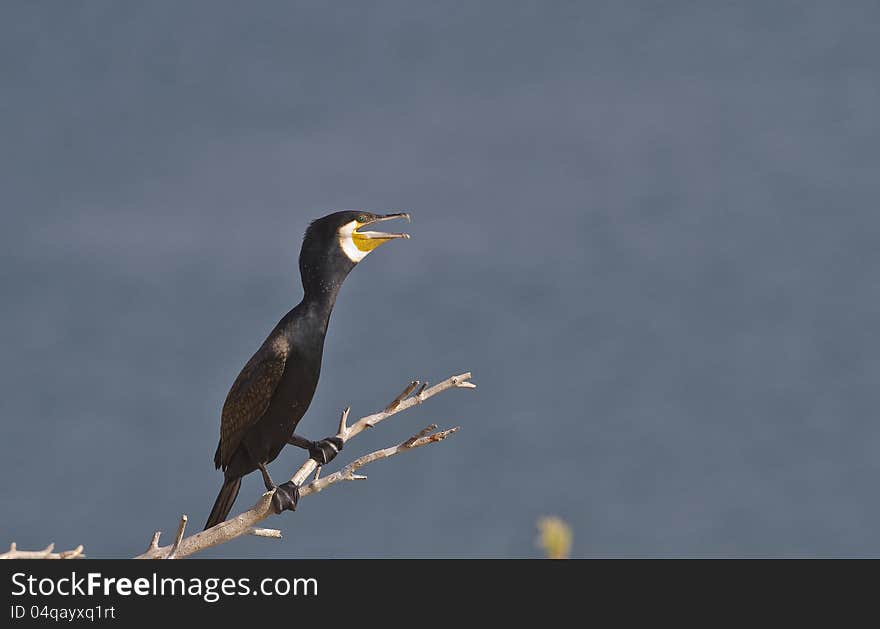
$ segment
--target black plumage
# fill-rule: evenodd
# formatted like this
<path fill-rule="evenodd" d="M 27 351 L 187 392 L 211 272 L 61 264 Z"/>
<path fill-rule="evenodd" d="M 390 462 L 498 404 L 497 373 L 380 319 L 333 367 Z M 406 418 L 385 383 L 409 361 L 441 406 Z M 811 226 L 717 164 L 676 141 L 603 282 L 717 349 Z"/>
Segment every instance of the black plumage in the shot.
<path fill-rule="evenodd" d="M 258 469 L 262 472 L 267 489 L 274 489 L 273 502 L 276 511 L 295 508 L 298 497 L 298 488 L 290 482 L 276 488 L 264 466 L 276 458 L 285 445 L 291 444 L 308 449 L 312 457 L 322 464 L 328 462 L 342 446 L 341 441 L 332 437 L 314 443 L 293 433 L 307 410 L 317 387 L 328 323 L 341 285 L 354 266 L 374 248 L 392 238 L 404 238 L 408 235 L 359 231 L 364 226 L 389 219 L 409 216 L 401 213 L 381 216 L 365 212 L 346 211 L 335 213 L 314 221 L 306 231 L 299 259 L 299 265 L 304 293 L 302 301 L 282 318 L 236 378 L 226 398 L 221 415 L 220 439 L 214 458 L 215 466 L 224 470 L 224 484 L 217 498 L 205 528 L 213 526 L 226 518 L 238 493 L 241 477 Z"/>

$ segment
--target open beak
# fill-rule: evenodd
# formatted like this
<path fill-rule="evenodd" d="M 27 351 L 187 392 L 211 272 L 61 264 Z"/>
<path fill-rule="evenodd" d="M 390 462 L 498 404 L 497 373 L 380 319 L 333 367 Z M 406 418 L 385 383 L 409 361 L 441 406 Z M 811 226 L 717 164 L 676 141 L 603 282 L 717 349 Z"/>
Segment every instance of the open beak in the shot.
<path fill-rule="evenodd" d="M 365 223 L 359 225 L 353 232 L 352 236 L 358 247 L 364 250 L 371 250 L 388 241 L 394 239 L 406 239 L 410 238 L 409 234 L 403 233 L 390 233 L 375 231 L 360 231 L 364 228 L 382 222 L 401 218 L 405 218 L 409 223 L 411 220 L 409 213 L 403 212 L 379 216 Z"/>

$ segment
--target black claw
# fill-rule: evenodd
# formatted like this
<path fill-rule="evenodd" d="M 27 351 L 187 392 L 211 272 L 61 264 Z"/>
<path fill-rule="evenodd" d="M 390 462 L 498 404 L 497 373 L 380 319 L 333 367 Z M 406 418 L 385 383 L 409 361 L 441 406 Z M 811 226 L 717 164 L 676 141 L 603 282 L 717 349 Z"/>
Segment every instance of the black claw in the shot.
<path fill-rule="evenodd" d="M 272 497 L 272 504 L 274 512 L 278 514 L 286 510 L 295 511 L 297 506 L 300 494 L 298 486 L 289 481 L 281 485 L 277 486 Z"/>
<path fill-rule="evenodd" d="M 334 436 L 315 442 L 309 450 L 310 458 L 314 459 L 319 465 L 325 465 L 332 461 L 335 457 L 343 448 L 343 442 L 341 438 Z"/>

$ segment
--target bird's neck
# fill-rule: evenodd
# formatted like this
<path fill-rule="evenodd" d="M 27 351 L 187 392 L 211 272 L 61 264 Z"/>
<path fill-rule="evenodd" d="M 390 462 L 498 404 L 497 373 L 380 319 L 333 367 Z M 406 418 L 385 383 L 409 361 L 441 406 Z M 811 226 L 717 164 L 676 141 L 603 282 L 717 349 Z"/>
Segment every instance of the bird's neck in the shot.
<path fill-rule="evenodd" d="M 354 268 L 354 263 L 339 251 L 333 249 L 329 252 L 317 251 L 313 249 L 307 249 L 305 243 L 299 262 L 301 279 L 304 292 L 301 308 L 313 322 L 317 323 L 326 333 L 326 328 L 340 289 L 349 272 Z"/>
<path fill-rule="evenodd" d="M 306 290 L 300 306 L 306 314 L 322 328 L 325 333 L 342 282 L 336 283 L 329 283 L 320 287 Z"/>

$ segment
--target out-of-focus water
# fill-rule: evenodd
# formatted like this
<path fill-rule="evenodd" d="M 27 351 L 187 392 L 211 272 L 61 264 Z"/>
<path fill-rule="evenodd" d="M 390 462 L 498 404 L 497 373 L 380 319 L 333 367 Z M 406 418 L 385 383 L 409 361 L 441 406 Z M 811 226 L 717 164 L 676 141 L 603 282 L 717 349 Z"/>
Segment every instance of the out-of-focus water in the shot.
<path fill-rule="evenodd" d="M 880 380 L 880 210 L 880 10 L 873 4 L 748 3 L 721 7 L 677 3 L 334 3 L 145 3 L 90 2 L 0 8 L 0 200 L 0 323 L 0 544 L 84 546 L 91 557 L 141 553 L 156 527 L 171 535 L 182 512 L 201 525 L 222 481 L 212 465 L 221 404 L 232 379 L 278 319 L 301 297 L 295 259 L 307 221 L 337 208 L 411 209 L 411 241 L 391 243 L 371 256 L 348 278 L 333 316 L 318 393 L 300 429 L 314 439 L 332 433 L 340 409 L 351 403 L 355 416 L 381 408 L 410 378 L 436 380 L 470 369 L 479 389 L 447 393 L 351 442 L 340 460 L 401 440 L 430 422 L 464 427 L 454 440 L 365 468 L 369 482 L 335 487 L 269 524 L 284 529 L 283 542 L 248 537 L 204 554 L 217 557 L 534 557 L 535 519 L 557 513 L 575 529 L 575 556 L 877 556 Z M 263 488 L 257 474 L 245 481 L 237 508 L 250 506 Z M 281 478 L 303 459 L 296 450 L 282 454 L 270 469 Z"/>

